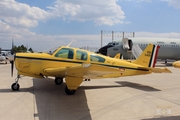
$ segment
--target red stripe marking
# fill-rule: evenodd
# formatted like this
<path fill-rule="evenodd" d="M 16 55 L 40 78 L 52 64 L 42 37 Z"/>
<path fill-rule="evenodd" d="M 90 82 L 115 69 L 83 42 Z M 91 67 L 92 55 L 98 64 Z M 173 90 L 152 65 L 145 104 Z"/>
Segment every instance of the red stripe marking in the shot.
<path fill-rule="evenodd" d="M 158 51 L 160 47 L 158 44 L 156 51 L 154 60 L 153 67 L 155 67 L 155 64 L 157 59 Z"/>

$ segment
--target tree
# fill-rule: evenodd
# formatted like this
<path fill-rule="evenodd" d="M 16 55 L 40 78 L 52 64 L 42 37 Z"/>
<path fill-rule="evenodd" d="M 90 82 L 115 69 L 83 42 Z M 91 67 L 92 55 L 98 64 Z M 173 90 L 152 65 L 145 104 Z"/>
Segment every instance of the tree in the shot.
<path fill-rule="evenodd" d="M 35 52 L 31 49 L 33 48 L 30 48 L 27 50 L 33 53 Z"/>
<path fill-rule="evenodd" d="M 10 50 L 14 53 L 21 52 L 27 52 L 27 48 L 23 45 L 19 46 L 16 46 L 14 45 L 12 50 Z M 29 48 L 28 51 L 33 52 L 33 49 L 31 48 Z"/>

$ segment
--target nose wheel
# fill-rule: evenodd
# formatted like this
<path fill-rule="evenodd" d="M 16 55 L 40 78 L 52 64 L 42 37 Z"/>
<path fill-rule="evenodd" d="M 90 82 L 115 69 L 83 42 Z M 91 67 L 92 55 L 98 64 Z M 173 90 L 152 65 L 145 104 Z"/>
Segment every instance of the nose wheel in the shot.
<path fill-rule="evenodd" d="M 20 76 L 19 74 L 15 80 L 15 84 L 14 82 L 11 86 L 11 89 L 14 91 L 18 91 L 20 87 L 20 85 L 18 83 Z"/>
<path fill-rule="evenodd" d="M 13 83 L 11 86 L 11 89 L 14 91 L 18 91 L 20 87 L 21 86 L 17 83 Z"/>

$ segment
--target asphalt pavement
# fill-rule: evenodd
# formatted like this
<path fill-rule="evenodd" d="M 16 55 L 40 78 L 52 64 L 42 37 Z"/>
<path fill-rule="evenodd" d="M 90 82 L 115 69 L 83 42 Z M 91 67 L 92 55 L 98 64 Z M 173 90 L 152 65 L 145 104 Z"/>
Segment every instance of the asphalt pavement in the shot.
<path fill-rule="evenodd" d="M 84 81 L 78 89 L 75 94 L 70 96 L 66 95 L 64 91 L 65 83 L 61 85 L 55 85 L 53 78 L 44 79 L 40 79 L 23 76 L 19 81 L 20 87 L 19 91 L 11 91 L 11 85 L 14 81 L 17 75 L 16 69 L 14 71 L 14 75 L 15 76 L 11 77 L 10 71 L 10 64 L 6 64 L 0 63 L 0 120 L 141 120 L 149 120 L 153 119 L 158 120 L 180 120 L 180 69 L 174 68 L 170 66 L 166 67 L 172 71 L 172 73 L 153 74 L 136 76 L 123 77 L 119 78 L 101 79 L 88 81 Z M 164 67 L 164 64 L 159 66 Z"/>

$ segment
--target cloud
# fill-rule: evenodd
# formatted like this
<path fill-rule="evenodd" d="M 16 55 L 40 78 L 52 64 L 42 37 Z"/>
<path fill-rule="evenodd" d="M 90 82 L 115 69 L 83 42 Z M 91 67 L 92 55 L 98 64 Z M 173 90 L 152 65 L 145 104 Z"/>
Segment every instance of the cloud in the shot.
<path fill-rule="evenodd" d="M 162 0 L 160 1 L 164 1 L 169 3 L 169 6 L 171 6 L 177 9 L 180 9 L 180 0 Z"/>
<path fill-rule="evenodd" d="M 180 33 L 173 32 L 167 33 L 160 33 L 146 32 L 136 32 L 135 35 L 137 37 L 151 37 L 164 38 L 180 38 Z"/>
<path fill-rule="evenodd" d="M 38 25 L 38 21 L 41 20 L 45 20 L 49 18 L 53 15 L 49 12 L 41 9 L 37 7 L 30 7 L 29 5 L 17 2 L 14 0 L 1 0 L 0 3 L 0 20 L 3 21 L 12 26 L 25 27 L 34 27 Z"/>
<path fill-rule="evenodd" d="M 180 0 L 169 0 L 169 5 L 172 6 L 177 9 L 180 9 Z"/>
<path fill-rule="evenodd" d="M 11 27 L 7 24 L 1 21 L 0 22 L 0 33 L 3 34 L 1 33 L 6 33 L 10 28 Z"/>
<path fill-rule="evenodd" d="M 121 23 L 124 23 L 123 20 L 125 18 L 124 13 L 119 5 L 116 4 L 116 0 L 110 0 L 106 1 L 102 0 L 97 1 L 95 0 L 88 1 L 78 0 L 74 1 L 70 0 L 57 0 L 55 1 L 53 6 L 49 6 L 46 8 L 50 8 L 47 11 L 34 6 L 32 7 L 27 4 L 16 2 L 18 1 L 12 0 L 1 0 L 0 2 L 0 6 L 4 6 L 0 8 L 0 20 L 12 26 L 25 27 L 33 27 L 37 26 L 39 21 L 47 21 L 50 19 L 58 18 L 59 17 L 65 20 L 69 21 L 73 20 L 82 21 L 92 20 L 97 25 L 113 25 Z"/>
<path fill-rule="evenodd" d="M 100 34 L 90 35 L 47 35 L 37 34 L 29 30 L 29 27 L 33 27 L 37 26 L 39 21 L 47 21 L 51 19 L 60 18 L 64 19 L 66 21 L 82 21 L 80 22 L 87 21 L 93 21 L 97 25 L 104 25 L 127 24 L 131 22 L 123 21 L 125 17 L 123 12 L 120 6 L 116 4 L 116 0 L 106 0 L 108 1 L 100 0 L 93 0 L 89 1 L 81 0 L 57 0 L 52 6 L 48 6 L 48 10 L 44 10 L 38 7 L 32 7 L 26 4 L 20 3 L 13 0 L 0 0 L 0 33 L 1 47 L 6 48 L 11 48 L 11 41 L 13 37 L 16 45 L 27 45 L 35 50 L 41 51 L 56 46 L 66 45 L 73 39 L 77 41 L 71 45 L 75 47 L 90 46 L 100 47 Z M 136 32 L 135 35 L 137 37 L 153 37 L 180 38 L 180 33 L 160 33 L 140 32 Z M 111 37 L 103 37 L 103 45 L 104 45 L 111 41 Z M 169 1 L 169 3 L 173 4 L 173 1 Z M 115 39 L 120 39 L 119 37 Z"/>
<path fill-rule="evenodd" d="M 100 34 L 86 35 L 47 35 L 37 34 L 32 32 L 27 29 L 23 28 L 20 29 L 12 28 L 11 29 L 7 26 L 3 23 L 2 23 L 7 29 L 5 30 L 9 31 L 12 29 L 14 31 L 16 31 L 13 35 L 9 33 L 3 34 L 0 35 L 1 44 L 0 47 L 5 48 L 11 48 L 11 41 L 13 37 L 14 41 L 14 42 L 16 46 L 23 45 L 30 47 L 34 50 L 39 51 L 44 51 L 50 49 L 48 48 L 53 48 L 59 46 L 65 46 L 69 44 L 72 40 L 75 40 L 77 42 L 73 42 L 72 47 L 82 47 L 87 46 L 91 47 L 100 48 L 101 46 L 101 36 Z M 173 32 L 171 33 L 162 33 L 144 32 L 136 32 L 135 35 L 135 37 L 142 37 L 169 38 L 180 38 L 180 33 Z M 103 44 L 103 46 L 112 41 L 112 36 L 110 35 L 106 36 L 103 36 L 102 46 Z M 115 36 L 114 39 L 115 40 L 120 40 L 123 38 Z M 1 26 L 1 21 L 0 24 Z"/>
<path fill-rule="evenodd" d="M 116 0 L 110 0 L 106 1 L 102 0 L 93 0 L 89 1 L 79 0 L 71 1 L 73 0 L 57 0 L 55 3 L 55 5 L 51 7 L 47 7 L 53 11 L 53 13 L 60 17 L 61 17 L 65 20 L 75 20 L 82 21 L 93 20 L 96 25 L 113 25 L 121 23 L 124 23 L 123 20 L 125 18 L 124 13 L 121 8 L 117 3 L 116 5 Z"/>
<path fill-rule="evenodd" d="M 137 2 L 152 2 L 152 0 L 120 0 L 123 1 L 127 1 L 132 2 L 130 1 Z"/>

